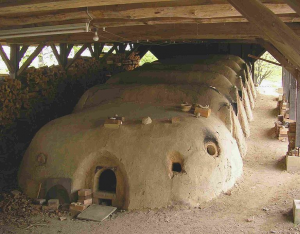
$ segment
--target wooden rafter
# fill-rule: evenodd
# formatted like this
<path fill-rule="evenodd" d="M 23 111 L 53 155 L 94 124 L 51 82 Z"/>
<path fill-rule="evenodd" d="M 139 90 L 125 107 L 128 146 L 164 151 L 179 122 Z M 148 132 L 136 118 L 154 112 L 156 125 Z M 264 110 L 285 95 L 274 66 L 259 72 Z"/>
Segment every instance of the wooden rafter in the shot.
<path fill-rule="evenodd" d="M 20 68 L 17 73 L 18 76 L 22 74 L 28 67 L 32 62 L 38 55 L 42 50 L 44 48 L 45 44 L 40 44 L 35 50 L 28 58 Z"/>
<path fill-rule="evenodd" d="M 80 49 L 75 55 L 73 59 L 68 62 L 65 68 L 67 71 L 73 63 L 77 60 L 86 49 L 88 46 L 88 44 L 84 44 Z"/>
<path fill-rule="evenodd" d="M 298 75 L 298 71 L 279 51 L 270 43 L 262 39 L 257 39 L 257 42 L 267 50 L 274 58 L 284 66 L 286 70 L 287 70 L 295 77 L 299 76 Z"/>
<path fill-rule="evenodd" d="M 92 57 L 95 57 L 94 52 L 90 43 L 88 46 L 88 48 Z"/>
<path fill-rule="evenodd" d="M 277 49 L 299 69 L 300 69 L 300 39 L 297 34 L 285 24 L 271 11 L 260 2 L 257 0 L 228 0 L 236 9 L 242 13 L 244 17 L 245 17 L 259 29 L 261 33 L 261 37 L 267 38 Z M 298 77 L 295 78 L 298 79 Z"/>
<path fill-rule="evenodd" d="M 285 1 L 292 9 L 296 11 L 299 16 L 300 14 L 300 2 L 297 0 L 285 0 Z"/>
<path fill-rule="evenodd" d="M 40 12 L 54 10 L 68 9 L 89 7 L 102 6 L 124 4 L 141 3 L 141 0 L 126 0 L 128 1 L 120 0 L 87 0 L 83 1 L 79 0 L 55 0 L 57 1 L 51 0 L 47 1 L 43 0 L 30 1 L 22 0 L 17 1 L 15 0 L 2 0 L 0 6 L 1 10 L 0 15 L 16 14 L 21 13 Z M 157 2 L 170 1 L 172 0 L 147 0 L 147 2 Z"/>
<path fill-rule="evenodd" d="M 14 71 L 13 67 L 4 50 L 1 44 L 0 45 L 0 54 L 9 71 L 11 73 L 15 72 Z"/>

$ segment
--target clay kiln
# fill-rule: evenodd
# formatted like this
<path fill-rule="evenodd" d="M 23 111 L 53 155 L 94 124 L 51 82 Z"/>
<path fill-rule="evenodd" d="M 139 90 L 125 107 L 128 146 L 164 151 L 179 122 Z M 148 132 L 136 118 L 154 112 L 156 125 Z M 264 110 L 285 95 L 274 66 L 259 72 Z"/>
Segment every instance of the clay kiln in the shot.
<path fill-rule="evenodd" d="M 210 85 L 204 82 L 199 83 L 180 80 L 180 82 L 164 81 L 163 77 L 150 82 L 145 74 L 143 82 L 137 81 L 124 84 L 125 79 L 120 83 L 117 77 L 113 79 L 105 85 L 97 86 L 87 91 L 81 98 L 72 114 L 52 121 L 45 126 L 36 134 L 25 155 L 19 173 L 19 184 L 28 195 L 35 197 L 38 189 L 38 184 L 43 184 L 50 178 L 71 179 L 70 200 L 75 199 L 73 195 L 80 189 L 89 188 L 93 189 L 93 202 L 111 205 L 124 209 L 136 209 L 165 207 L 169 205 L 181 205 L 196 206 L 212 199 L 231 188 L 242 173 L 243 162 L 241 156 L 246 154 L 246 145 L 240 124 L 231 104 L 232 100 Z M 207 118 L 202 117 L 197 118 L 191 113 L 181 111 L 178 107 L 182 102 L 199 103 L 204 106 L 208 104 L 212 111 L 211 115 Z M 104 128 L 104 123 L 107 118 L 116 114 L 126 117 L 124 123 L 116 128 Z M 151 124 L 143 125 L 141 119 L 149 115 L 152 120 Z M 37 159 L 37 155 L 42 154 L 47 158 L 41 163 Z M 181 120 L 175 124 L 169 121 L 175 117 Z"/>

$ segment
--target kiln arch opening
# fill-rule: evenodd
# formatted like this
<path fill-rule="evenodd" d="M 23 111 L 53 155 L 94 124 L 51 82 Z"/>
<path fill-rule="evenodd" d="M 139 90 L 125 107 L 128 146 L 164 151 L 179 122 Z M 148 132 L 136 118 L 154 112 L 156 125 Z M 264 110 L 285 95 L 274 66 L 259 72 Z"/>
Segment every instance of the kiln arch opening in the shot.
<path fill-rule="evenodd" d="M 116 176 L 113 170 L 109 169 L 106 169 L 101 173 L 99 177 L 99 181 L 98 190 L 101 191 L 111 192 L 116 193 L 117 181 Z"/>

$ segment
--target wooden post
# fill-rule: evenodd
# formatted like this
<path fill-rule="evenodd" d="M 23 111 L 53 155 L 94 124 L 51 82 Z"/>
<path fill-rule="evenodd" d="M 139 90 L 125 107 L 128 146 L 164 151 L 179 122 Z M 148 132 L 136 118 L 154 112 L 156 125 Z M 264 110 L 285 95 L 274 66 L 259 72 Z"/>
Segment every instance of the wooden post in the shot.
<path fill-rule="evenodd" d="M 17 77 L 17 73 L 19 69 L 19 54 L 20 46 L 15 44 L 11 44 L 13 45 L 10 45 L 10 58 L 11 64 L 13 68 L 13 72 L 10 72 L 10 76 L 15 79 Z"/>
<path fill-rule="evenodd" d="M 297 89 L 297 82 L 295 78 L 289 73 L 290 85 L 290 89 L 289 106 L 289 119 L 294 120 L 296 120 L 296 107 Z"/>
<path fill-rule="evenodd" d="M 300 147 L 300 108 L 298 108 L 300 105 L 300 85 L 297 81 L 297 90 L 296 105 L 297 109 L 296 107 L 296 132 L 295 147 Z"/>
<path fill-rule="evenodd" d="M 66 66 L 68 61 L 67 54 L 67 49 L 68 51 L 67 45 L 66 43 L 62 43 L 58 46 L 60 46 L 60 60 L 62 64 L 61 64 L 63 67 L 64 69 Z"/>
<path fill-rule="evenodd" d="M 283 76 L 283 93 L 285 97 L 285 101 L 288 101 L 289 103 L 290 87 L 290 77 L 288 71 L 285 69 L 284 69 L 282 74 Z"/>

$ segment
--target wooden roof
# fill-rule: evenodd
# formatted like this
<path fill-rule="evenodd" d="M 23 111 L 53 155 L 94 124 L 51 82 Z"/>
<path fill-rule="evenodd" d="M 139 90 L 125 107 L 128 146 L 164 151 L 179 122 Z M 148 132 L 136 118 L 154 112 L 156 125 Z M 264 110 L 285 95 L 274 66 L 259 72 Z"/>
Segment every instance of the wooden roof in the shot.
<path fill-rule="evenodd" d="M 261 32 L 235 9 L 227 0 L 148 0 L 144 1 L 140 0 L 2 0 L 0 4 L 0 30 L 69 24 L 72 23 L 89 22 L 90 18 L 87 9 L 92 18 L 91 26 L 98 28 L 100 42 L 127 42 L 148 41 L 152 42 L 157 41 L 179 41 L 201 39 L 241 39 L 250 41 L 255 39 L 261 37 Z M 72 34 L 16 38 L 12 39 L 1 39 L 0 42 L 5 43 L 35 44 L 44 43 L 58 43 L 62 42 L 73 43 L 80 43 L 93 42 L 93 32 Z M 300 17 L 293 9 L 282 0 L 261 0 L 265 6 L 271 10 L 297 34 L 300 34 Z"/>

